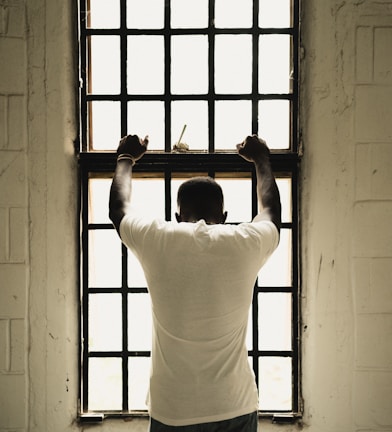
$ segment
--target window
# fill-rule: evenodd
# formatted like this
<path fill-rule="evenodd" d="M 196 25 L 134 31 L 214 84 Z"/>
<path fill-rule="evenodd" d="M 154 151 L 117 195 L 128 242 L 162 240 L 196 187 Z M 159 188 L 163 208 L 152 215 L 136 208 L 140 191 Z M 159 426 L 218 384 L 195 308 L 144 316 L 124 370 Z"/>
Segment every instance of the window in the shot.
<path fill-rule="evenodd" d="M 150 136 L 149 152 L 134 166 L 133 203 L 148 214 L 172 220 L 176 208 L 176 192 L 182 180 L 195 175 L 214 176 L 223 188 L 229 224 L 249 221 L 256 214 L 257 202 L 254 168 L 235 153 L 235 144 L 254 132 L 266 139 L 272 151 L 271 157 L 283 203 L 283 222 L 280 245 L 265 267 L 261 270 L 255 286 L 247 339 L 249 358 L 260 389 L 260 415 L 298 414 L 299 410 L 299 355 L 298 332 L 299 320 L 298 287 L 298 146 L 297 142 L 298 100 L 298 0 L 80 0 L 81 130 L 81 222 L 82 226 L 81 257 L 81 416 L 97 412 L 109 416 L 146 413 L 145 397 L 148 385 L 151 339 L 151 320 L 147 287 L 140 265 L 121 243 L 108 217 L 108 195 L 115 164 L 115 151 L 121 136 L 131 133 Z"/>

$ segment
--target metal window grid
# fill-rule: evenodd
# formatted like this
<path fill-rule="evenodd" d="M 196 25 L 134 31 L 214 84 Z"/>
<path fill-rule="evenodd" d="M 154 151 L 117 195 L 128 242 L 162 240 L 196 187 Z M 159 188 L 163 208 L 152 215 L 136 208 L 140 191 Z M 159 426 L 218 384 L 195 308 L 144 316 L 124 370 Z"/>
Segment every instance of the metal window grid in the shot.
<path fill-rule="evenodd" d="M 81 295 L 80 412 L 81 417 L 89 413 L 88 396 L 88 375 L 89 359 L 96 357 L 116 357 L 122 359 L 122 409 L 118 411 L 107 411 L 104 416 L 120 416 L 140 414 L 130 411 L 128 404 L 128 358 L 133 357 L 149 357 L 150 351 L 128 351 L 128 293 L 147 293 L 147 287 L 129 288 L 127 281 L 127 249 L 122 245 L 122 287 L 97 288 L 89 286 L 88 241 L 90 231 L 114 229 L 110 224 L 89 224 L 88 205 L 89 193 L 87 184 L 92 173 L 105 177 L 113 173 L 116 161 L 115 153 L 90 151 L 88 102 L 100 100 L 121 101 L 121 135 L 127 135 L 128 102 L 138 100 L 163 100 L 165 107 L 165 151 L 147 153 L 134 167 L 134 173 L 150 173 L 164 176 L 165 186 L 165 214 L 168 221 L 171 216 L 171 181 L 173 173 L 195 173 L 204 172 L 213 177 L 219 173 L 231 173 L 234 178 L 249 172 L 252 178 L 252 214 L 257 214 L 256 180 L 253 167 L 233 152 L 216 152 L 214 144 L 214 127 L 215 119 L 214 102 L 218 100 L 250 100 L 252 104 L 252 133 L 258 134 L 258 101 L 263 100 L 290 100 L 291 127 L 290 150 L 272 151 L 271 158 L 273 170 L 277 176 L 289 176 L 292 180 L 292 219 L 290 223 L 283 223 L 282 228 L 292 230 L 292 285 L 285 287 L 260 287 L 255 284 L 252 307 L 253 319 L 253 349 L 247 353 L 252 359 L 256 380 L 259 375 L 259 358 L 268 356 L 287 357 L 292 358 L 292 409 L 288 411 L 260 411 L 265 416 L 288 414 L 294 417 L 300 414 L 300 352 L 299 329 L 300 316 L 299 291 L 298 180 L 299 163 L 298 144 L 298 53 L 299 31 L 299 0 L 292 0 L 292 28 L 259 28 L 258 23 L 258 0 L 253 0 L 253 24 L 251 28 L 229 29 L 218 29 L 214 27 L 214 0 L 209 0 L 209 26 L 205 29 L 170 29 L 170 2 L 165 2 L 165 24 L 162 30 L 138 30 L 126 28 L 126 0 L 120 0 L 120 29 L 96 29 L 87 27 L 89 0 L 80 0 L 80 62 L 81 84 L 80 93 L 81 151 L 79 155 L 81 188 Z M 170 41 L 171 35 L 204 34 L 208 36 L 209 46 L 209 94 L 185 95 L 172 94 L 170 87 Z M 214 37 L 220 34 L 252 34 L 252 92 L 248 94 L 215 94 L 214 89 Z M 165 65 L 165 89 L 163 95 L 128 95 L 127 90 L 127 36 L 132 35 L 158 35 L 164 35 Z M 292 92 L 287 94 L 260 94 L 258 88 L 258 37 L 263 34 L 287 34 L 292 36 L 293 78 Z M 288 351 L 263 351 L 258 349 L 258 294 L 266 292 L 283 293 L 292 293 L 292 349 Z M 122 295 L 122 351 L 90 352 L 88 344 L 88 296 L 94 293 L 117 293 Z M 171 153 L 171 102 L 177 100 L 202 100 L 208 102 L 208 127 L 209 145 L 208 152 Z M 89 76 L 88 40 L 91 35 L 120 35 L 121 44 L 121 94 L 96 95 L 87 92 Z"/>

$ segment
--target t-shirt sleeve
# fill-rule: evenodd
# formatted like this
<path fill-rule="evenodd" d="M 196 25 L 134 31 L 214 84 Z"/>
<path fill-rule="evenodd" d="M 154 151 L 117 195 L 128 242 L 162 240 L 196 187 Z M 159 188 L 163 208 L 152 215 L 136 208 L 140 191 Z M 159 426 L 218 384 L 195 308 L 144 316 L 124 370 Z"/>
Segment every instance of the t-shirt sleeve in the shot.
<path fill-rule="evenodd" d="M 150 254 L 152 249 L 156 248 L 156 244 L 161 244 L 168 230 L 171 222 L 167 222 L 162 219 L 155 219 L 146 217 L 135 212 L 132 212 L 124 216 L 120 224 L 119 233 L 122 241 L 136 256 L 140 261 L 146 253 Z"/>
<path fill-rule="evenodd" d="M 259 261 L 259 265 L 262 266 L 265 262 L 275 250 L 279 243 L 279 232 L 277 228 L 274 223 L 268 220 L 260 220 L 248 223 L 242 224 L 242 229 L 244 229 L 251 240 L 256 254 L 258 255 Z"/>
<path fill-rule="evenodd" d="M 140 217 L 140 216 L 132 214 L 128 214 L 123 217 L 121 222 L 119 231 L 122 242 L 138 257 L 141 255 L 145 244 L 149 243 L 149 238 L 153 232 L 151 228 L 154 224 L 155 221 Z"/>

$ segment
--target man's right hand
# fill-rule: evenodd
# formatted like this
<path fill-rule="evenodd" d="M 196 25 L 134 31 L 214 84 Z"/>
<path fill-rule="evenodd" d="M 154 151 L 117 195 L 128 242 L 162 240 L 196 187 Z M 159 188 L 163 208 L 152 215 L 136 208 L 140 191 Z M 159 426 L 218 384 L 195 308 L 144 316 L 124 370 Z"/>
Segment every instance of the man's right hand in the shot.
<path fill-rule="evenodd" d="M 269 160 L 270 151 L 265 141 L 256 135 L 252 135 L 245 138 L 245 140 L 241 143 L 236 146 L 238 152 L 240 156 L 241 156 L 246 160 L 251 162 L 255 162 L 259 160 Z"/>
<path fill-rule="evenodd" d="M 136 135 L 127 135 L 121 139 L 117 151 L 117 155 L 124 154 L 129 154 L 136 160 L 140 159 L 144 154 L 147 150 L 148 140 L 148 135 L 143 140 Z"/>

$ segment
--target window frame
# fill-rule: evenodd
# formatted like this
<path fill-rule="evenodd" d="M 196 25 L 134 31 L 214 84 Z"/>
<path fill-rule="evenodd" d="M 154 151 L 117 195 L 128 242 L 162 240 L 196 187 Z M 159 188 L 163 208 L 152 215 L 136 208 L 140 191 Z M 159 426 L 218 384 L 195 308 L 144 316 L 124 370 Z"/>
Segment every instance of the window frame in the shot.
<path fill-rule="evenodd" d="M 271 163 L 275 175 L 289 175 L 292 180 L 292 222 L 282 224 L 282 229 L 292 229 L 292 287 L 258 287 L 256 282 L 252 307 L 253 316 L 258 317 L 258 293 L 263 292 L 292 292 L 292 350 L 288 352 L 278 351 L 249 351 L 248 355 L 252 357 L 255 374 L 258 380 L 258 359 L 263 356 L 292 357 L 292 411 L 259 411 L 260 416 L 278 418 L 299 418 L 302 412 L 300 374 L 300 286 L 299 269 L 300 265 L 299 244 L 298 194 L 300 157 L 299 150 L 298 121 L 299 91 L 298 86 L 299 64 L 299 0 L 293 0 L 292 28 L 258 28 L 258 0 L 253 0 L 253 26 L 248 29 L 216 29 L 212 26 L 213 14 L 209 18 L 209 26 L 205 29 L 170 29 L 170 9 L 165 7 L 165 28 L 161 30 L 144 30 L 126 29 L 126 0 L 120 0 L 120 10 L 121 24 L 119 29 L 91 29 L 84 26 L 88 0 L 79 0 L 80 26 L 80 99 L 81 103 L 80 116 L 81 129 L 79 158 L 81 197 L 81 236 L 80 253 L 81 259 L 80 368 L 80 420 L 91 418 L 92 411 L 88 410 L 88 388 L 84 383 L 88 382 L 88 357 L 101 354 L 88 352 L 88 294 L 96 291 L 102 293 L 107 291 L 89 288 L 88 236 L 91 229 L 115 229 L 109 224 L 90 224 L 88 216 L 88 183 L 91 172 L 107 177 L 114 172 L 117 155 L 113 152 L 89 150 L 89 124 L 88 103 L 93 100 L 118 100 L 121 104 L 121 136 L 126 135 L 128 118 L 127 105 L 130 100 L 162 100 L 165 105 L 165 125 L 171 125 L 170 105 L 173 100 L 208 100 L 209 147 L 208 152 L 198 151 L 186 153 L 176 153 L 171 150 L 172 137 L 170 127 L 166 126 L 164 151 L 148 152 L 134 167 L 135 176 L 142 175 L 164 173 L 165 193 L 170 196 L 171 173 L 206 172 L 213 177 L 217 173 L 230 173 L 235 177 L 247 172 L 252 178 L 252 215 L 257 214 L 256 178 L 253 165 L 247 162 L 233 151 L 214 151 L 215 122 L 213 106 L 216 100 L 252 100 L 252 133 L 258 134 L 258 104 L 260 100 L 277 99 L 290 100 L 291 116 L 290 150 L 271 150 Z M 174 34 L 206 34 L 212 46 L 209 50 L 209 92 L 205 95 L 171 95 L 170 90 L 170 62 L 165 61 L 165 93 L 161 95 L 127 95 L 126 74 L 126 61 L 121 61 L 121 95 L 89 95 L 86 86 L 88 82 L 87 51 L 88 37 L 96 34 L 119 34 L 121 42 L 121 52 L 127 53 L 127 36 L 135 34 L 165 34 L 165 58 L 170 57 L 170 37 Z M 252 35 L 253 58 L 252 65 L 252 94 L 215 94 L 212 83 L 214 79 L 214 35 L 219 34 L 238 34 L 244 32 Z M 260 94 L 258 88 L 258 37 L 265 34 L 288 34 L 292 35 L 293 69 L 292 92 L 288 94 Z M 105 412 L 103 417 L 146 416 L 146 412 L 128 412 L 128 382 L 127 367 L 123 367 L 123 412 Z M 123 272 L 121 289 L 115 290 L 125 297 L 133 290 L 127 286 L 127 276 Z M 148 352 L 131 352 L 123 349 L 122 356 L 124 366 L 129 355 L 148 356 Z M 122 269 L 127 265 L 127 248 L 122 244 Z M 253 327 L 253 346 L 258 348 L 258 325 Z M 166 200 L 165 215 L 168 221 L 171 217 L 170 200 Z M 123 301 L 123 319 L 127 319 L 126 301 Z M 127 342 L 127 333 L 123 330 L 123 348 Z M 209 0 L 209 8 L 213 10 L 214 0 Z"/>

